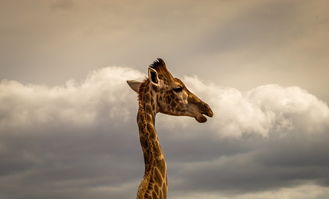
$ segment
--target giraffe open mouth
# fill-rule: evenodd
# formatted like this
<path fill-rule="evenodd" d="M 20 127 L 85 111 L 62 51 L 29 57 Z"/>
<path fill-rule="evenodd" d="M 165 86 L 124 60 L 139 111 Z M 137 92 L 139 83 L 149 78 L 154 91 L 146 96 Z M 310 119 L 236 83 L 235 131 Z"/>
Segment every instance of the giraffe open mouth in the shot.
<path fill-rule="evenodd" d="M 209 116 L 207 117 L 212 117 L 213 115 L 213 113 L 211 109 L 209 108 L 207 112 L 197 114 L 195 117 L 195 118 L 199 123 L 203 123 L 207 121 L 207 118 L 203 115 Z"/>
<path fill-rule="evenodd" d="M 195 118 L 199 123 L 203 123 L 207 121 L 207 119 L 204 115 L 200 114 L 195 117 Z"/>

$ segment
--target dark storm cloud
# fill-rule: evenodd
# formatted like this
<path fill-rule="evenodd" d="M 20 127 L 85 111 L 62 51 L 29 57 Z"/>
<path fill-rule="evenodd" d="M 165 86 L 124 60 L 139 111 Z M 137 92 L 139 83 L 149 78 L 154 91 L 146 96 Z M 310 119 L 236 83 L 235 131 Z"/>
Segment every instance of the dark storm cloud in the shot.
<path fill-rule="evenodd" d="M 109 121 L 107 129 L 99 127 L 87 128 L 70 128 L 70 126 L 61 124 L 51 129 L 49 127 L 37 129 L 31 128 L 25 131 L 21 129 L 20 133 L 29 134 L 29 136 L 7 136 L 1 135 L 6 145 L 1 145 L 7 149 L 2 158 L 1 164 L 3 171 L 1 186 L 2 194 L 8 198 L 75 198 L 88 197 L 88 194 L 101 198 L 97 193 L 89 193 L 100 187 L 113 188 L 120 187 L 121 185 L 131 181 L 135 182 L 140 176 L 138 171 L 142 170 L 141 157 L 140 157 L 137 134 L 133 128 L 125 128 L 124 132 L 117 128 L 113 127 L 113 122 Z M 120 198 L 113 195 L 117 194 L 128 194 L 130 189 L 120 190 L 114 191 L 110 191 L 103 197 Z M 130 192 L 134 193 L 136 186 L 131 186 Z M 16 166 L 14 171 L 12 171 L 12 166 Z M 16 190 L 20 190 L 19 194 Z"/>
<path fill-rule="evenodd" d="M 212 192 L 222 192 L 227 194 L 238 193 L 253 192 L 278 189 L 284 187 L 291 187 L 307 183 L 315 183 L 323 186 L 327 186 L 329 170 L 328 171 L 329 159 L 327 151 L 328 135 L 313 137 L 302 135 L 290 135 L 283 138 L 272 138 L 266 139 L 248 138 L 253 140 L 252 147 L 242 153 L 231 155 L 214 155 L 217 159 L 209 161 L 191 162 L 181 164 L 177 172 L 177 176 L 184 180 L 172 187 L 178 191 L 187 190 L 191 191 L 196 190 L 196 192 L 206 190 Z M 241 143 L 245 142 L 245 139 L 240 139 Z M 222 144 L 219 141 L 218 145 Z"/>
<path fill-rule="evenodd" d="M 137 108 L 136 95 L 126 84 L 127 79 L 144 79 L 143 74 L 129 68 L 111 67 L 92 72 L 82 84 L 71 80 L 64 86 L 50 88 L 36 85 L 26 85 L 13 81 L 2 81 L 0 85 L 0 141 L 0 181 L 1 197 L 10 199 L 67 198 L 134 198 L 139 181 L 143 173 L 143 161 L 139 142 L 135 117 Z M 180 198 L 188 193 L 187 197 L 194 198 L 200 193 L 217 194 L 243 198 L 245 194 L 256 194 L 260 191 L 271 191 L 283 188 L 292 188 L 311 183 L 313 187 L 306 189 L 318 196 L 325 192 L 316 190 L 328 187 L 329 159 L 326 146 L 329 140 L 328 131 L 328 106 L 314 96 L 299 88 L 285 88 L 272 85 L 262 86 L 244 93 L 232 88 L 220 88 L 213 84 L 204 84 L 197 78 L 185 77 L 184 81 L 194 92 L 211 105 L 216 115 L 203 125 L 190 118 L 181 118 L 159 115 L 156 125 L 162 145 L 167 156 L 168 161 L 170 192 L 172 198 Z M 244 116 L 253 120 L 243 120 Z"/>

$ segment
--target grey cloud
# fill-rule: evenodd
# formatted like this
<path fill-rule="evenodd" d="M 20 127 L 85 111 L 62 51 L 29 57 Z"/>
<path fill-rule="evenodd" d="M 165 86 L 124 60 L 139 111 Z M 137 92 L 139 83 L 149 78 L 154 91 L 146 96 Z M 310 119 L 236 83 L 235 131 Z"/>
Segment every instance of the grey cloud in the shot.
<path fill-rule="evenodd" d="M 211 161 L 191 162 L 181 165 L 177 172 L 179 176 L 183 179 L 180 183 L 173 185 L 178 191 L 183 190 L 190 190 L 216 192 L 228 194 L 260 192 L 266 190 L 275 190 L 284 187 L 291 187 L 302 184 L 312 183 L 316 183 L 322 186 L 327 186 L 328 176 L 329 171 L 328 168 L 329 158 L 327 152 L 328 135 L 315 138 L 302 136 L 298 138 L 296 135 L 278 139 L 272 138 L 268 140 L 261 140 L 253 139 L 253 149 L 240 154 L 217 156 L 217 159 Z M 242 143 L 246 140 L 242 139 Z M 313 142 L 317 144 L 309 144 Z M 192 179 L 198 179 L 197 181 Z"/>
<path fill-rule="evenodd" d="M 290 35 L 296 27 L 296 25 L 292 26 L 290 25 L 297 22 L 295 18 L 298 12 L 300 5 L 296 5 L 291 1 L 265 1 L 247 8 L 241 12 L 237 13 L 235 17 L 228 22 L 224 24 L 219 23 L 212 31 L 209 31 L 208 35 L 195 46 L 199 52 L 201 47 L 201 52 L 207 54 L 214 51 L 218 53 L 225 53 L 238 50 L 245 49 L 245 45 L 256 49 L 270 45 L 272 48 L 267 50 L 273 50 L 279 45 L 290 39 L 287 35 Z M 265 52 L 257 52 L 261 54 Z"/>
<path fill-rule="evenodd" d="M 139 181 L 143 173 L 143 162 L 136 126 L 137 96 L 126 84 L 127 79 L 144 79 L 144 74 L 130 68 L 108 67 L 91 72 L 84 82 L 79 83 L 73 80 L 68 81 L 65 86 L 51 87 L 35 85 L 27 85 L 14 81 L 2 81 L 0 85 L 0 169 L 0 182 L 1 196 L 8 199 L 68 198 L 134 198 Z M 166 116 L 159 114 L 156 124 L 160 139 L 168 160 L 170 192 L 172 198 L 180 198 L 185 192 L 189 192 L 190 198 L 195 198 L 199 192 L 237 197 L 250 193 L 256 193 L 262 190 L 274 191 L 280 188 L 302 186 L 308 183 L 324 188 L 328 187 L 328 170 L 329 158 L 326 152 L 328 140 L 328 106 L 320 100 L 306 91 L 296 87 L 286 88 L 275 85 L 263 86 L 244 92 L 231 88 L 222 88 L 214 84 L 206 84 L 197 78 L 185 77 L 184 81 L 194 92 L 210 104 L 214 110 L 216 116 L 203 125 L 190 118 Z M 282 120 L 286 121 L 295 128 L 276 128 Z M 272 121 L 259 128 L 269 115 Z M 240 120 L 243 115 L 248 115 L 250 122 Z M 233 132 L 225 126 L 239 126 Z M 276 116 L 284 113 L 283 119 Z M 313 130 L 303 128 L 309 125 Z"/>
<path fill-rule="evenodd" d="M 71 10 L 73 8 L 74 4 L 73 0 L 55 0 L 51 6 L 51 9 L 56 10 Z"/>

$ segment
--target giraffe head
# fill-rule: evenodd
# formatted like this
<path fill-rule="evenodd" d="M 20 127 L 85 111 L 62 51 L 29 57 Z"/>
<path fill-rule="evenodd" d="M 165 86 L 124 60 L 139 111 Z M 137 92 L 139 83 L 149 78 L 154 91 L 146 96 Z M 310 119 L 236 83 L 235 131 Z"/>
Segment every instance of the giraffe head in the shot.
<path fill-rule="evenodd" d="M 167 70 L 165 62 L 159 58 L 151 64 L 148 69 L 148 78 L 144 82 L 140 82 L 132 80 L 127 81 L 128 84 L 135 92 L 140 93 L 140 86 L 144 83 L 149 84 L 149 89 L 154 96 L 156 100 L 155 100 L 157 111 L 166 114 L 180 116 L 187 116 L 194 117 L 198 122 L 202 123 L 207 121 L 207 119 L 204 115 L 211 117 L 214 115 L 209 105 L 204 102 L 191 92 L 187 88 L 181 80 L 172 76 L 172 74 Z"/>

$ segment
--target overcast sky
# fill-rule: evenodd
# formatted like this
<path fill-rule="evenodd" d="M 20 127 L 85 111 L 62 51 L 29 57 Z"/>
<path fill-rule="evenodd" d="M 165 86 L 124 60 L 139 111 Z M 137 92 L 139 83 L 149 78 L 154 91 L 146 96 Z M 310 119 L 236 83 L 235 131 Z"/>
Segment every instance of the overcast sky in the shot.
<path fill-rule="evenodd" d="M 137 101 L 136 94 L 125 84 L 128 79 L 144 79 L 148 66 L 157 56 L 164 59 L 173 75 L 181 78 L 190 89 L 212 107 L 215 116 L 202 125 L 190 118 L 157 115 L 156 128 L 168 161 L 169 179 L 169 198 L 178 199 L 252 199 L 275 198 L 324 199 L 329 198 L 329 90 L 329 22 L 328 1 L 279 0 L 203 1 L 183 0 L 179 1 L 37 0 L 28 1 L 0 0 L 0 199 L 82 199 L 86 198 L 103 199 L 135 198 L 137 188 L 143 174 L 144 165 L 139 141 L 136 121 Z"/>

